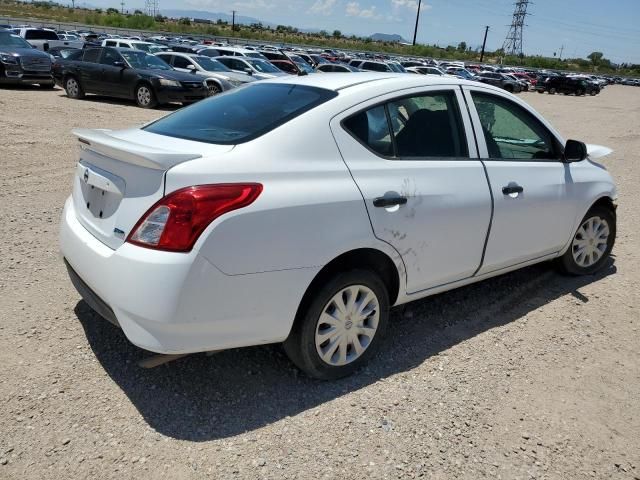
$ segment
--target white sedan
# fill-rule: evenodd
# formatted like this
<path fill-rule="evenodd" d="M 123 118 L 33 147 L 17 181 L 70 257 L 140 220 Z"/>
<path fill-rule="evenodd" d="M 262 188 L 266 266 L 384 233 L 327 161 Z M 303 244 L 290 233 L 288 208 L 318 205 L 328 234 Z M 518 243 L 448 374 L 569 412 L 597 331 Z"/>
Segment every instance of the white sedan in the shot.
<path fill-rule="evenodd" d="M 593 160 L 611 151 L 572 140 L 565 142 L 552 126 L 523 101 L 495 87 L 451 78 L 372 73 L 337 73 L 256 82 L 177 111 L 141 128 L 122 130 L 76 130 L 81 150 L 72 192 L 62 214 L 60 245 L 72 281 L 86 302 L 105 318 L 118 325 L 130 341 L 141 348 L 160 353 L 187 353 L 282 342 L 292 361 L 311 376 L 330 379 L 348 375 L 369 359 L 383 339 L 391 307 L 550 259 L 568 274 L 591 274 L 606 265 L 616 233 L 616 188 L 607 170 Z"/>

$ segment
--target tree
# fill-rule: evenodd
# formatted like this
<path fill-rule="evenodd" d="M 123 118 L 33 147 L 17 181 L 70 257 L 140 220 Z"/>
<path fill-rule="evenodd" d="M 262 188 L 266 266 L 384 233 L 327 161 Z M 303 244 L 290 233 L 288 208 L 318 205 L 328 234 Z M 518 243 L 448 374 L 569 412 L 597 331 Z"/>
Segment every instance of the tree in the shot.
<path fill-rule="evenodd" d="M 106 11 L 107 14 L 119 14 L 119 11 L 117 9 L 113 8 L 108 8 Z"/>
<path fill-rule="evenodd" d="M 143 15 L 143 12 L 141 10 L 137 9 L 135 10 L 134 11 L 134 15 Z"/>
<path fill-rule="evenodd" d="M 332 35 L 334 38 L 338 38 L 342 37 L 342 34 L 340 30 L 334 30 Z"/>
<path fill-rule="evenodd" d="M 598 66 L 600 63 L 603 57 L 603 53 L 601 52 L 592 52 L 586 57 L 592 62 L 593 66 Z"/>
<path fill-rule="evenodd" d="M 467 49 L 467 45 L 465 41 L 459 43 L 457 49 L 461 52 L 465 52 Z"/>

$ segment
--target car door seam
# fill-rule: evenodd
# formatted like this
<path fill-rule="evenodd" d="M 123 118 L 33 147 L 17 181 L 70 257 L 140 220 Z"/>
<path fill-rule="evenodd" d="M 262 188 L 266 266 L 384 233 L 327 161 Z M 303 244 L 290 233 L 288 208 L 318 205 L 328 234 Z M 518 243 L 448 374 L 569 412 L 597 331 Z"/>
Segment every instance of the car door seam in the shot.
<path fill-rule="evenodd" d="M 491 231 L 492 223 L 494 215 L 495 204 L 492 187 L 485 163 L 480 157 L 479 145 L 474 125 L 474 121 L 465 93 L 464 89 L 460 86 L 461 93 L 467 110 L 468 116 L 471 126 L 476 147 L 476 152 L 478 156 L 478 159 L 482 165 L 489 191 L 491 202 L 491 212 L 484 243 L 480 262 L 478 267 L 471 276 L 475 276 L 479 272 L 483 265 L 484 261 L 489 238 Z"/>

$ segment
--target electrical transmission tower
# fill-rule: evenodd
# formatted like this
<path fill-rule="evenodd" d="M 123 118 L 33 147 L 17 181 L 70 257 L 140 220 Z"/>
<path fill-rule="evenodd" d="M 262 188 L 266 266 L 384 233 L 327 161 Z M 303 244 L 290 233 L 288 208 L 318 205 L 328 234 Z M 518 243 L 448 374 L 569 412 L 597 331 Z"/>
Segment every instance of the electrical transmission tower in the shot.
<path fill-rule="evenodd" d="M 145 14 L 147 15 L 155 18 L 159 13 L 159 0 L 145 0 Z"/>
<path fill-rule="evenodd" d="M 503 51 L 508 55 L 514 55 L 523 56 L 523 29 L 525 25 L 525 19 L 528 14 L 527 9 L 530 0 L 517 0 L 515 3 L 515 8 L 511 25 L 502 47 Z"/>

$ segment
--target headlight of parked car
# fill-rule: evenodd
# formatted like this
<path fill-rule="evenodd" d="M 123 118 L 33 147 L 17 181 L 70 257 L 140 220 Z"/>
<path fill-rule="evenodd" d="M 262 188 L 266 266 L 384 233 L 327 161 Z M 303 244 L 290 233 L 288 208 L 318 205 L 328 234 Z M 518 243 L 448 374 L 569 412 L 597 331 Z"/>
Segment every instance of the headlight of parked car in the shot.
<path fill-rule="evenodd" d="M 0 53 L 0 60 L 2 63 L 9 64 L 17 64 L 18 62 L 17 57 L 14 56 L 9 54 L 4 53 Z"/>
<path fill-rule="evenodd" d="M 181 85 L 179 81 L 172 80 L 163 78 L 160 78 L 159 81 L 160 85 L 165 86 L 176 87 L 180 87 Z"/>

